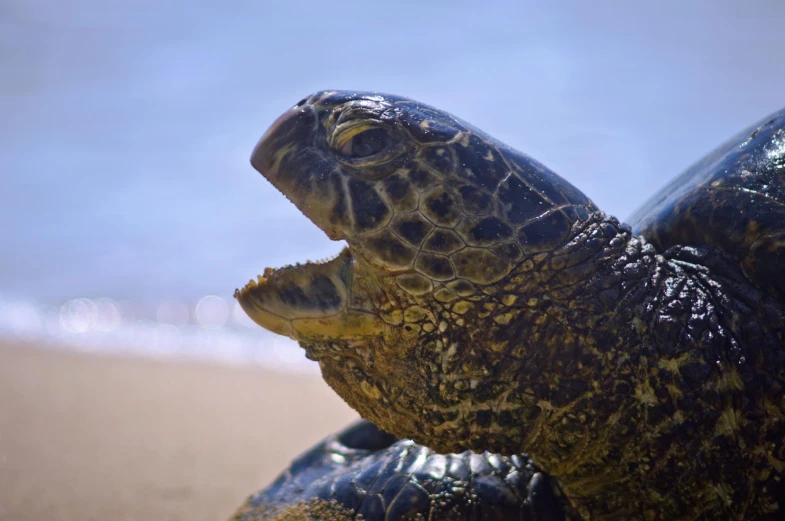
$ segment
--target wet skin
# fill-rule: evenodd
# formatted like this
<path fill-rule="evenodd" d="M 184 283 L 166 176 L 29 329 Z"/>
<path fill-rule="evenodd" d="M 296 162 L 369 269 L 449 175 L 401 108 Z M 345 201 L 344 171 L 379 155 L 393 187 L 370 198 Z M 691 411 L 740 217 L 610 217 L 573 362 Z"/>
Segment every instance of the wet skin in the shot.
<path fill-rule="evenodd" d="M 785 173 L 785 115 L 781 112 L 738 135 L 682 175 L 634 216 L 630 227 L 601 212 L 584 194 L 541 164 L 449 114 L 404 98 L 373 93 L 320 92 L 297 104 L 274 123 L 256 147 L 251 163 L 330 238 L 346 240 L 348 247 L 330 262 L 270 270 L 236 294 L 249 316 L 265 328 L 298 340 L 310 358 L 318 360 L 325 380 L 355 409 L 385 430 L 443 452 L 484 449 L 505 454 L 524 452 L 558 481 L 570 501 L 586 519 L 778 519 L 784 506 L 781 474 L 785 466 L 785 312 L 782 301 L 785 276 Z"/>

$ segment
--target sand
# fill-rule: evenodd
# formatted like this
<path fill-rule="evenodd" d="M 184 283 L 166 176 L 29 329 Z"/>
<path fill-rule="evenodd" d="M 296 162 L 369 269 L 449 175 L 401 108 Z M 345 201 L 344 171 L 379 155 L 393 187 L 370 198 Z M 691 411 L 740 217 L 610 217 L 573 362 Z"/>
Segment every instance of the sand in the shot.
<path fill-rule="evenodd" d="M 68 352 L 27 345 L 0 345 L 0 521 L 86 521 L 225 520 L 250 493 L 267 484 L 297 455 L 329 433 L 346 425 L 357 416 L 317 377 L 278 373 L 257 367 L 234 367 L 187 361 L 164 361 L 128 357 Z"/>

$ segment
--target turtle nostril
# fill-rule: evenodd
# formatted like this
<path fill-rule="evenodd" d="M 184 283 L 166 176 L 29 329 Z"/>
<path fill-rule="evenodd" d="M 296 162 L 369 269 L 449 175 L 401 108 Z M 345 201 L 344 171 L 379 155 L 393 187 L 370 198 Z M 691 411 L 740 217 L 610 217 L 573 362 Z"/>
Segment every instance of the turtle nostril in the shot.
<path fill-rule="evenodd" d="M 307 97 L 305 98 L 304 98 L 295 105 L 295 108 L 298 108 L 304 105 L 308 99 Z"/>

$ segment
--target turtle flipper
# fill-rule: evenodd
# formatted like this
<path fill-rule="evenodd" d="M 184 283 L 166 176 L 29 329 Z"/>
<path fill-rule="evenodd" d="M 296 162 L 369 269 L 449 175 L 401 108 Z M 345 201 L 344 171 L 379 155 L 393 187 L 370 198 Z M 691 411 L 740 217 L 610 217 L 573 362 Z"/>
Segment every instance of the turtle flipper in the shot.
<path fill-rule="evenodd" d="M 249 498 L 231 521 L 278 521 L 300 519 L 315 519 L 327 521 L 375 521 L 415 519 L 454 520 L 494 520 L 569 521 L 568 506 L 552 478 L 538 469 L 526 456 L 504 457 L 487 453 L 438 454 L 409 440 L 399 440 L 381 431 L 371 423 L 363 420 L 352 424 L 339 433 L 333 434 L 299 457 L 271 485 Z"/>
<path fill-rule="evenodd" d="M 746 275 L 757 285 L 779 298 L 785 298 L 785 109 L 769 116 L 735 136 L 693 165 L 658 192 L 628 220 L 634 233 L 642 235 L 662 251 L 676 245 L 717 247 L 740 263 Z"/>

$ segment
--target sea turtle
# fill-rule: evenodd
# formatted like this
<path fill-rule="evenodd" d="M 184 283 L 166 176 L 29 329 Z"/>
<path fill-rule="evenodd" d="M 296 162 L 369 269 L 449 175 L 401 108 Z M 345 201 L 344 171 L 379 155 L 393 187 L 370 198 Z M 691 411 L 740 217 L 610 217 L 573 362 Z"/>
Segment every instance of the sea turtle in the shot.
<path fill-rule="evenodd" d="M 785 201 L 785 111 L 777 112 L 728 141 L 660 191 L 624 224 L 600 211 L 589 198 L 545 166 L 446 112 L 397 95 L 327 90 L 303 99 L 279 118 L 259 141 L 251 164 L 331 238 L 349 243 L 332 261 L 269 270 L 235 294 L 246 313 L 262 327 L 298 340 L 309 358 L 318 361 L 326 382 L 364 417 L 386 431 L 444 453 L 472 450 L 507 454 L 526 453 L 559 484 L 569 502 L 584 519 L 701 520 L 785 520 Z"/>

